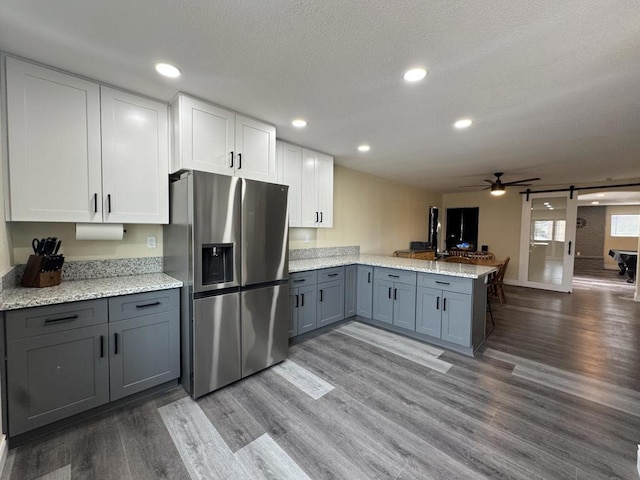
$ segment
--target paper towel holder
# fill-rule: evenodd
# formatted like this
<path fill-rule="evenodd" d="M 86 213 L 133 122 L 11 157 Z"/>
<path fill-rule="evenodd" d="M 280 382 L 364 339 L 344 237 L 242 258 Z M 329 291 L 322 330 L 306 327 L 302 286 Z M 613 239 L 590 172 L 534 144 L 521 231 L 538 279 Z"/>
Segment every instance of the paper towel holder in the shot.
<path fill-rule="evenodd" d="M 127 231 L 122 224 L 87 223 L 75 223 L 75 234 L 76 240 L 124 240 L 124 235 Z"/>

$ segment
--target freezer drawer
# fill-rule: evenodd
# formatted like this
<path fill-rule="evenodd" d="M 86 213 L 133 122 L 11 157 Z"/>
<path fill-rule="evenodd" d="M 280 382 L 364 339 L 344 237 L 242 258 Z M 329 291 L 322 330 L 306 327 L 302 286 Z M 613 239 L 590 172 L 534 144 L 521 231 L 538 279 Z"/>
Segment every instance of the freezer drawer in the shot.
<path fill-rule="evenodd" d="M 248 376 L 283 360 L 288 356 L 288 335 L 290 319 L 289 298 L 289 287 L 285 284 L 243 291 L 241 295 L 242 315 L 242 377 Z"/>
<path fill-rule="evenodd" d="M 239 300 L 239 292 L 219 295 L 194 300 L 193 349 L 193 389 L 192 394 L 194 399 L 240 379 L 241 375 L 240 319 Z"/>

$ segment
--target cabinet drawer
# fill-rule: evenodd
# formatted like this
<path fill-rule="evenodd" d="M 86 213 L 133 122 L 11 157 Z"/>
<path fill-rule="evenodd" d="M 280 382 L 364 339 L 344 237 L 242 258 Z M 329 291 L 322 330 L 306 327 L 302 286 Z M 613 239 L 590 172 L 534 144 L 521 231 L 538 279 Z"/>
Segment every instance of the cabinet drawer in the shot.
<path fill-rule="evenodd" d="M 311 271 L 307 271 L 292 273 L 290 277 L 289 283 L 292 288 L 308 285 L 313 285 L 317 283 L 317 271 L 313 270 Z"/>
<path fill-rule="evenodd" d="M 442 290 L 470 294 L 472 293 L 473 284 L 473 280 L 468 278 L 450 276 L 433 274 L 428 274 L 420 273 L 418 276 L 418 285 L 424 287 L 440 289 Z"/>
<path fill-rule="evenodd" d="M 416 272 L 394 269 L 376 267 L 374 270 L 374 278 L 377 280 L 386 280 L 398 283 L 402 283 L 412 285 L 416 285 Z"/>
<path fill-rule="evenodd" d="M 322 269 L 318 271 L 318 284 L 323 282 L 340 280 L 344 279 L 345 271 L 344 266 L 336 267 Z"/>
<path fill-rule="evenodd" d="M 101 324 L 108 322 L 107 305 L 107 299 L 92 300 L 54 305 L 28 308 L 5 312 L 6 317 L 7 340 L 9 341 L 78 328 Z"/>
<path fill-rule="evenodd" d="M 155 314 L 163 312 L 175 310 L 179 308 L 179 293 L 178 289 L 173 289 L 114 297 L 109 299 L 109 321 L 111 322 L 147 315 Z"/>

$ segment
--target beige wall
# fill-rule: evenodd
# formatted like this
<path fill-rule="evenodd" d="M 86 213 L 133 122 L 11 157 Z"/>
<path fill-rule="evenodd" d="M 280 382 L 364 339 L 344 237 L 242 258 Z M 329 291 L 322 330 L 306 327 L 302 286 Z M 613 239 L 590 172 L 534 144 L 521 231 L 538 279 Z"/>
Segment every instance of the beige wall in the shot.
<path fill-rule="evenodd" d="M 443 241 L 446 228 L 446 208 L 479 207 L 479 220 L 478 245 L 488 245 L 490 251 L 494 253 L 496 257 L 502 259 L 509 256 L 510 260 L 509 265 L 505 274 L 505 280 L 513 282 L 517 281 L 519 269 L 520 239 L 522 203 L 521 195 L 513 191 L 508 191 L 503 197 L 494 197 L 487 191 L 475 192 L 443 194 L 443 208 L 441 214 L 443 224 L 441 237 Z"/>
<path fill-rule="evenodd" d="M 332 229 L 290 229 L 290 248 L 297 248 L 359 245 L 362 253 L 390 255 L 396 250 L 409 248 L 409 241 L 426 241 L 428 225 L 427 215 L 429 206 L 441 206 L 441 195 L 335 165 L 334 173 L 334 225 Z M 305 235 L 310 240 L 305 244 Z"/>
<path fill-rule="evenodd" d="M 618 269 L 617 263 L 608 254 L 610 249 L 634 250 L 638 250 L 639 240 L 637 237 L 611 237 L 611 215 L 618 214 L 640 214 L 640 206 L 634 205 L 636 206 L 607 206 L 605 220 L 605 229 L 604 250 L 605 268 L 610 269 Z"/>

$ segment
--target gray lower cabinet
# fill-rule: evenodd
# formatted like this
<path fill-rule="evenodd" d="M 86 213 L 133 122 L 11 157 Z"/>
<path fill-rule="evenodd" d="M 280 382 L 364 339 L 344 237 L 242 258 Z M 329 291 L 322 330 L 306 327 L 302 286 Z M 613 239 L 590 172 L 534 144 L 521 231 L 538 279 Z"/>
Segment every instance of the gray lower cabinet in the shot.
<path fill-rule="evenodd" d="M 9 437 L 14 436 L 176 378 L 180 375 L 179 350 L 179 295 L 176 289 L 103 299 L 68 303 L 6 312 L 5 317 L 7 359 L 6 364 Z"/>
<path fill-rule="evenodd" d="M 349 265 L 345 267 L 345 298 L 344 317 L 349 318 L 357 314 L 357 265 Z"/>
<path fill-rule="evenodd" d="M 472 347 L 472 329 L 474 310 L 471 294 L 474 282 L 470 279 L 421 274 L 418 277 L 416 317 L 416 332 L 428 335 L 466 347 Z"/>
<path fill-rule="evenodd" d="M 344 298 L 345 284 L 345 267 L 341 266 L 318 270 L 317 303 L 317 328 L 325 326 L 338 321 L 344 319 L 344 310 L 345 302 Z"/>
<path fill-rule="evenodd" d="M 109 402 L 109 361 L 107 351 L 108 326 L 105 324 L 40 335 L 8 342 L 7 348 L 9 431 L 10 436 L 16 435 L 101 405 Z"/>
<path fill-rule="evenodd" d="M 373 302 L 373 319 L 391 324 L 403 328 L 414 331 L 416 319 L 416 273 L 412 272 L 385 268 L 374 268 Z"/>
<path fill-rule="evenodd" d="M 290 295 L 291 322 L 289 332 L 289 338 L 298 335 L 314 330 L 317 326 L 316 317 L 316 307 L 317 271 L 305 271 L 291 274 L 289 279 Z"/>
<path fill-rule="evenodd" d="M 373 298 L 373 267 L 369 266 L 359 265 L 357 267 L 357 289 L 356 298 L 357 302 L 356 315 L 367 318 L 372 318 Z"/>

